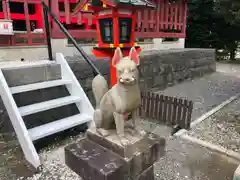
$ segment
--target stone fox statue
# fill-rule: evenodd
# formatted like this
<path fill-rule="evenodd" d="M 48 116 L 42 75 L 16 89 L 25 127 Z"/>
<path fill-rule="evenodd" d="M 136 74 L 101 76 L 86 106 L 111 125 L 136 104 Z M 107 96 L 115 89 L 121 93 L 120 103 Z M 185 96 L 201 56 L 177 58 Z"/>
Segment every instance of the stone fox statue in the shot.
<path fill-rule="evenodd" d="M 139 57 L 134 47 L 131 48 L 129 56 L 123 57 L 120 47 L 116 49 L 112 62 L 116 68 L 117 74 L 117 83 L 112 88 L 108 90 L 108 86 L 104 76 L 98 75 L 93 79 L 92 83 L 92 87 L 96 102 L 96 109 L 94 113 L 94 119 L 96 127 L 97 132 L 103 136 L 107 136 L 108 132 L 107 130 L 113 128 L 111 126 L 115 124 L 117 134 L 122 144 L 127 144 L 128 140 L 124 136 L 124 113 L 132 113 L 132 129 L 136 132 L 141 135 L 146 134 L 139 126 L 139 119 L 137 119 L 137 110 L 141 105 L 141 96 L 139 87 L 138 82 L 139 79 L 137 67 L 139 64 Z"/>

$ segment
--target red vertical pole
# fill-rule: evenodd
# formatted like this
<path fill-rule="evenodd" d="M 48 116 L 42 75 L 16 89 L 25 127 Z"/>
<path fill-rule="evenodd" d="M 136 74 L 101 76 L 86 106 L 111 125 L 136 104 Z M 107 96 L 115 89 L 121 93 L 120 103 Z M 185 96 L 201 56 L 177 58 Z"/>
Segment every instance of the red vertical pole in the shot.
<path fill-rule="evenodd" d="M 111 87 L 113 87 L 117 82 L 117 78 L 116 69 L 112 64 L 113 54 L 110 58 L 110 75 Z"/>
<path fill-rule="evenodd" d="M 118 15 L 118 9 L 114 8 L 113 11 L 113 34 L 114 42 L 114 46 L 117 47 L 119 46 L 119 38 L 118 40 L 119 30 Z M 111 87 L 115 85 L 117 82 L 116 72 L 116 68 L 112 65 L 112 62 L 113 54 L 110 58 L 110 73 L 111 83 Z"/>
<path fill-rule="evenodd" d="M 160 31 L 160 9 L 161 5 L 160 7 L 160 1 L 159 0 L 157 1 L 158 3 L 156 13 L 156 18 L 157 18 L 155 22 L 156 22 L 156 28 L 154 29 L 156 34 L 157 33 Z"/>
<path fill-rule="evenodd" d="M 184 2 L 183 7 L 183 14 L 184 12 L 183 17 L 183 25 L 182 34 L 183 32 L 185 36 L 186 33 L 186 29 L 187 19 L 187 0 L 184 0 L 183 4 Z"/>
<path fill-rule="evenodd" d="M 38 19 L 36 23 L 36 28 L 39 29 L 43 28 L 43 16 L 42 11 L 41 4 L 35 4 L 36 14 L 38 17 Z"/>
<path fill-rule="evenodd" d="M 165 20 L 164 19 L 164 15 L 166 6 L 165 5 L 165 1 L 161 4 L 160 5 L 160 30 L 158 30 L 157 33 L 161 32 L 159 31 L 163 29 L 164 29 Z"/>
<path fill-rule="evenodd" d="M 51 3 L 51 8 L 52 12 L 56 15 L 58 19 L 60 18 L 59 11 L 59 0 L 54 0 L 49 2 Z M 57 24 L 53 21 L 53 25 L 52 30 L 54 31 L 58 31 L 59 33 L 60 30 Z"/>
<path fill-rule="evenodd" d="M 29 14 L 28 7 L 28 1 L 26 0 L 24 0 L 24 11 L 26 26 L 28 38 L 28 45 L 31 45 L 32 43 L 31 29 L 30 22 Z"/>
<path fill-rule="evenodd" d="M 66 24 L 70 24 L 71 23 L 70 20 L 70 5 L 68 0 L 64 0 L 65 15 L 66 23 Z"/>
<path fill-rule="evenodd" d="M 3 2 L 0 1 L 0 3 L 2 3 L 3 12 L 4 16 L 4 19 L 10 19 L 10 15 L 9 2 L 5 0 L 1 1 Z"/>
<path fill-rule="evenodd" d="M 178 29 L 178 15 L 179 3 L 175 3 L 174 10 L 174 29 Z"/>

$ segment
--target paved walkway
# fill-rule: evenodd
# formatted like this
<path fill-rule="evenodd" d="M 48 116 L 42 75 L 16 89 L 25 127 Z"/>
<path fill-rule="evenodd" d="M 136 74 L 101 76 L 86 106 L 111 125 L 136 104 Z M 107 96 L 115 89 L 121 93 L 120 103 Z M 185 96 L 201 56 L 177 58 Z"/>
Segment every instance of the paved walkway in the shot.
<path fill-rule="evenodd" d="M 238 71 L 233 71 L 228 65 L 221 64 L 217 66 L 217 72 L 207 76 L 189 81 L 184 82 L 180 84 L 168 88 L 162 91 L 157 91 L 157 93 L 177 97 L 186 98 L 194 102 L 194 107 L 192 116 L 192 120 L 194 120 L 226 100 L 240 92 L 240 66 L 237 66 Z M 234 76 L 239 74 L 239 77 Z"/>
<path fill-rule="evenodd" d="M 222 73 L 238 77 L 240 77 L 240 64 L 232 64 L 222 63 L 218 63 L 217 66 L 217 70 L 218 72 L 222 72 Z"/>
<path fill-rule="evenodd" d="M 227 157 L 211 151 L 207 149 L 196 144 L 191 143 L 186 141 L 179 138 L 173 139 L 167 141 L 167 145 L 166 154 L 156 165 L 155 171 L 159 176 L 157 180 L 232 180 L 234 172 L 236 169 L 239 163 Z"/>
<path fill-rule="evenodd" d="M 168 137 L 166 144 L 167 144 L 165 156 L 160 159 L 155 165 L 155 174 L 156 180 L 232 180 L 234 172 L 240 162 L 239 162 L 228 157 L 215 152 L 213 152 L 206 148 L 194 143 L 184 140 L 179 137 L 169 137 L 169 135 L 166 127 L 161 127 L 154 123 L 141 122 L 146 130 L 162 136 Z"/>

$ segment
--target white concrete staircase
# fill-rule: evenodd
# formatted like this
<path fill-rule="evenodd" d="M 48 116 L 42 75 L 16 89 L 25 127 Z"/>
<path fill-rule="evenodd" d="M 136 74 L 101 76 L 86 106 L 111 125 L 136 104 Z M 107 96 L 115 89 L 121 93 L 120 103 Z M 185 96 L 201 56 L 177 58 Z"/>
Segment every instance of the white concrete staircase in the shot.
<path fill-rule="evenodd" d="M 45 137 L 65 130 L 87 122 L 92 123 L 94 109 L 91 104 L 89 100 L 75 76 L 64 57 L 61 53 L 57 53 L 56 58 L 56 63 L 60 64 L 61 68 L 61 73 L 62 79 L 48 81 L 31 84 L 22 85 L 13 87 L 9 87 L 5 77 L 3 71 L 6 66 L 0 68 L 0 91 L 1 97 L 6 108 L 13 126 L 16 133 L 22 149 L 27 160 L 37 169 L 41 164 L 38 154 L 32 142 Z M 29 129 L 28 130 L 24 122 L 23 117 L 29 115 L 63 106 L 75 103 L 80 113 L 78 114 L 49 123 Z M 14 94 L 32 91 L 42 89 L 53 87 L 62 86 L 64 84 L 70 95 L 68 96 L 55 99 L 43 102 L 27 105 L 22 107 L 18 107 L 13 97 L 13 93 Z M 35 66 L 32 63 L 30 66 Z M 29 66 L 29 64 L 25 64 Z"/>

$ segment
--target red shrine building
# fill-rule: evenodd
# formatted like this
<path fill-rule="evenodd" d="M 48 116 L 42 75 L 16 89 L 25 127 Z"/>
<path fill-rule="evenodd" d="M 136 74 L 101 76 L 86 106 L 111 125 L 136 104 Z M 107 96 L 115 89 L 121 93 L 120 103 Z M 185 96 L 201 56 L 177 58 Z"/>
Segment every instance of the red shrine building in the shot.
<path fill-rule="evenodd" d="M 46 38 L 43 17 L 43 11 L 40 0 L 0 0 L 0 61 L 7 60 L 33 59 L 46 58 L 47 56 Z M 186 33 L 186 22 L 187 0 L 177 0 L 171 3 L 167 0 L 153 0 L 157 5 L 157 9 L 141 9 L 137 10 L 135 33 L 136 42 L 144 49 L 159 49 L 180 48 L 184 48 L 185 37 Z M 73 13 L 76 6 L 81 0 L 45 0 L 51 10 L 65 26 L 73 37 L 82 45 L 84 50 L 91 55 L 91 51 L 97 37 L 96 24 L 96 20 L 92 11 L 88 9 L 88 4 L 86 4 L 83 10 L 77 13 Z M 53 52 L 61 52 L 67 55 L 78 54 L 63 33 L 54 22 L 50 18 L 51 28 L 51 35 L 53 50 Z"/>

